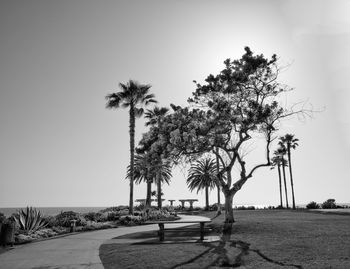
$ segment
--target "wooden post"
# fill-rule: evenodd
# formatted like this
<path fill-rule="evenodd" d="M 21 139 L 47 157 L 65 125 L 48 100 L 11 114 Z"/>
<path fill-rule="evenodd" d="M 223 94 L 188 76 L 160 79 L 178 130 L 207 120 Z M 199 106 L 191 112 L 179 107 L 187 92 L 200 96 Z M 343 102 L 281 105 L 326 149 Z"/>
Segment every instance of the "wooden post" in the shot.
<path fill-rule="evenodd" d="M 158 224 L 159 226 L 159 237 L 160 241 L 164 241 L 164 223 L 160 223 Z"/>

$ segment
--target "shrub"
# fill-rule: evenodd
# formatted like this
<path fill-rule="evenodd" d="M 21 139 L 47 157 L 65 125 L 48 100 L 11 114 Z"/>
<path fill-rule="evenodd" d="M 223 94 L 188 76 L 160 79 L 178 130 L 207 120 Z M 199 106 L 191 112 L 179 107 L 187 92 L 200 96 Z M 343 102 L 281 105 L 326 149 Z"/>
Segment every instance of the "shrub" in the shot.
<path fill-rule="evenodd" d="M 21 209 L 18 213 L 13 215 L 13 218 L 16 223 L 19 227 L 19 228 L 27 233 L 31 233 L 43 228 L 47 225 L 40 211 L 36 209 L 31 207 L 27 207 L 25 210 Z"/>
<path fill-rule="evenodd" d="M 332 209 L 337 208 L 335 201 L 335 199 L 330 199 L 326 200 L 326 201 L 322 203 L 322 208 L 325 209 Z"/>
<path fill-rule="evenodd" d="M 71 226 L 71 222 L 72 220 L 76 220 L 76 226 L 86 226 L 86 220 L 78 213 L 71 211 L 65 211 L 67 212 L 62 212 L 56 216 L 57 225 L 64 227 L 69 227 Z"/>
<path fill-rule="evenodd" d="M 56 218 L 57 217 L 51 216 L 44 216 L 43 218 L 45 222 L 48 225 L 45 227 L 51 228 L 57 226 L 58 226 L 58 224 Z"/>
<path fill-rule="evenodd" d="M 170 213 L 166 210 L 163 209 L 159 210 L 149 209 L 145 211 L 145 215 L 144 217 L 145 219 L 150 221 L 161 220 L 174 220 L 178 219 L 175 212 Z"/>
<path fill-rule="evenodd" d="M 85 221 L 86 220 L 88 221 L 103 222 L 107 220 L 107 218 L 103 213 L 97 212 L 91 212 L 84 214 Z"/>
<path fill-rule="evenodd" d="M 100 210 L 101 213 L 110 212 L 110 211 L 114 211 L 117 212 L 115 211 L 127 210 L 128 212 L 129 208 L 128 206 L 113 206 L 115 207 L 110 207 Z"/>
<path fill-rule="evenodd" d="M 122 216 L 119 221 L 121 225 L 124 225 L 129 226 L 142 224 L 144 221 L 144 219 L 140 216 L 136 216 L 128 215 L 126 216 Z"/>
<path fill-rule="evenodd" d="M 218 203 L 216 203 L 214 204 L 209 206 L 209 210 L 212 211 L 218 211 L 219 209 L 220 206 L 220 210 L 224 210 L 224 206 L 222 205 L 218 205 Z"/>
<path fill-rule="evenodd" d="M 319 209 L 320 208 L 319 204 L 318 204 L 314 201 L 312 201 L 306 205 L 306 208 L 309 209 Z"/>
<path fill-rule="evenodd" d="M 6 216 L 2 213 L 0 211 L 0 223 L 4 223 L 6 219 Z"/>
<path fill-rule="evenodd" d="M 104 215 L 106 216 L 106 220 L 109 221 L 115 221 L 119 220 L 120 216 L 120 213 L 119 212 L 111 211 L 109 212 L 105 212 Z"/>
<path fill-rule="evenodd" d="M 244 206 L 240 206 L 235 208 L 238 210 L 255 210 L 255 207 L 253 206 L 246 206 L 248 207 Z"/>

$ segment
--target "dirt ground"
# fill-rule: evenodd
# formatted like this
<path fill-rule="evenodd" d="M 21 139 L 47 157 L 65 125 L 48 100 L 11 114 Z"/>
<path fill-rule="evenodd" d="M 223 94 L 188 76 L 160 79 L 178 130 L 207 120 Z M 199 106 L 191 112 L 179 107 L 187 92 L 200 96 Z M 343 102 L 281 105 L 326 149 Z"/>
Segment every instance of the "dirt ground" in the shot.
<path fill-rule="evenodd" d="M 166 243 L 158 243 L 156 232 L 141 233 L 123 236 L 122 243 L 115 243 L 105 244 L 100 247 L 100 257 L 105 268 L 283 268 L 337 268 L 341 269 L 350 268 L 350 215 L 324 214 L 316 212 L 283 210 L 247 210 L 235 212 L 235 222 L 232 227 L 232 235 L 213 242 L 187 242 L 199 234 L 187 233 L 188 234 L 174 233 L 166 235 Z M 219 236 L 224 216 L 218 216 L 210 225 L 212 229 L 209 236 Z M 136 243 L 124 243 L 129 240 Z M 143 238 L 148 241 L 141 242 Z"/>

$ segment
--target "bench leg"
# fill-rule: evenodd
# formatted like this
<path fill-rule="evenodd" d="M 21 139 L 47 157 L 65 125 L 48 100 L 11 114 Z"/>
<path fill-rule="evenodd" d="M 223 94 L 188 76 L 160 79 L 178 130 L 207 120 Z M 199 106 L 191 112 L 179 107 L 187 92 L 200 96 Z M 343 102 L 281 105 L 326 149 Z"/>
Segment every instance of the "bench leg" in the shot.
<path fill-rule="evenodd" d="M 202 222 L 200 224 L 200 240 L 203 241 L 204 239 L 204 224 L 206 223 Z"/>
<path fill-rule="evenodd" d="M 164 224 L 162 223 L 157 224 L 159 225 L 159 239 L 160 241 L 164 241 Z"/>

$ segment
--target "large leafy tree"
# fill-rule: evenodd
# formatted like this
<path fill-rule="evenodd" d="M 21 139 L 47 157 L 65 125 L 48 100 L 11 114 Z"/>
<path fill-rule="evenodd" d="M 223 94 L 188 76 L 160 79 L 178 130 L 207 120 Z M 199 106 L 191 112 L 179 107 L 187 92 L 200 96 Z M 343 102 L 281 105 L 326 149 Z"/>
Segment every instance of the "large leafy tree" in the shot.
<path fill-rule="evenodd" d="M 221 165 L 218 174 L 218 180 L 225 198 L 225 220 L 227 231 L 234 220 L 232 204 L 234 196 L 253 175 L 260 168 L 271 166 L 270 150 L 271 142 L 275 139 L 281 120 L 296 113 L 303 113 L 303 110 L 297 111 L 289 110 L 281 106 L 278 102 L 278 97 L 288 91 L 288 87 L 277 82 L 280 69 L 277 64 L 277 58 L 275 54 L 269 60 L 262 55 L 254 55 L 250 49 L 246 46 L 244 55 L 238 60 L 233 61 L 229 59 L 225 61 L 225 68 L 217 75 L 208 75 L 204 85 L 196 83 L 196 88 L 189 100 L 190 107 L 183 107 L 172 105 L 173 112 L 165 116 L 161 126 L 151 128 L 149 132 L 144 135 L 141 144 L 151 144 L 152 150 L 170 158 L 176 162 L 185 161 L 194 161 L 204 154 L 212 153 L 218 157 Z M 247 158 L 248 154 L 246 149 L 254 141 L 264 149 L 264 153 L 260 152 L 261 161 L 248 165 Z M 239 171 L 237 175 L 232 171 Z"/>
<path fill-rule="evenodd" d="M 292 170 L 291 155 L 291 149 L 295 149 L 298 145 L 298 143 L 299 139 L 295 138 L 293 134 L 287 134 L 281 137 L 280 138 L 280 143 L 284 145 L 286 149 L 287 153 L 288 160 L 289 166 L 289 171 L 291 183 L 292 197 L 292 204 L 294 211 L 296 208 L 295 203 L 294 186 Z"/>
<path fill-rule="evenodd" d="M 141 84 L 133 80 L 129 80 L 126 84 L 120 83 L 119 84 L 121 91 L 107 95 L 106 98 L 107 101 L 106 108 L 111 109 L 116 109 L 121 107 L 129 109 L 129 124 L 130 146 L 130 184 L 129 207 L 129 213 L 133 215 L 133 196 L 134 174 L 134 164 L 135 142 L 135 122 L 136 118 L 141 117 L 144 111 L 143 106 L 147 106 L 148 104 L 157 102 L 154 98 L 154 94 L 151 94 L 150 91 L 151 85 Z"/>
<path fill-rule="evenodd" d="M 209 190 L 214 188 L 217 184 L 216 185 L 217 177 L 217 171 L 216 164 L 214 160 L 210 158 L 206 158 L 201 160 L 196 161 L 195 163 L 191 165 L 187 179 L 187 184 L 191 192 L 197 188 L 197 194 L 201 190 L 205 189 L 205 201 L 206 203 L 205 210 L 209 210 Z"/>
<path fill-rule="evenodd" d="M 154 157 L 156 161 L 155 167 L 159 167 L 158 172 L 158 174 L 156 174 L 157 192 L 157 196 L 158 208 L 162 208 L 162 197 L 161 199 L 162 194 L 161 187 L 163 179 L 163 178 L 162 173 L 163 169 L 167 170 L 170 169 L 169 173 L 171 177 L 171 171 L 170 164 L 169 160 L 165 160 L 160 156 L 159 155 Z M 155 126 L 160 127 L 165 116 L 168 113 L 169 109 L 165 107 L 158 107 L 156 106 L 152 109 L 146 110 L 145 117 L 147 120 L 145 125 L 148 126 Z"/>

